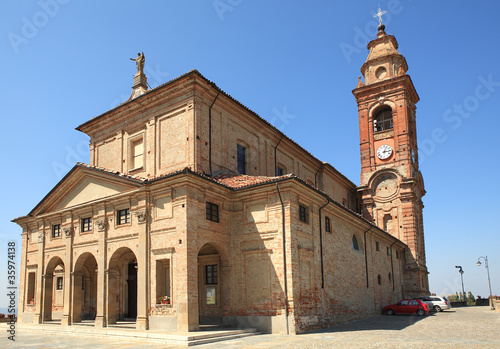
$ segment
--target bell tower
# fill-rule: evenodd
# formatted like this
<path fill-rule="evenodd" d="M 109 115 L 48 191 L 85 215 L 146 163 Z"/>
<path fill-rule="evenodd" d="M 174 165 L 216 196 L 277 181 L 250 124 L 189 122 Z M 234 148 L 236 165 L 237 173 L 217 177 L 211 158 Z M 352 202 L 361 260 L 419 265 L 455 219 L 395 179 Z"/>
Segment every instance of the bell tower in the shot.
<path fill-rule="evenodd" d="M 359 76 L 358 86 L 353 90 L 358 106 L 360 135 L 361 177 L 360 192 L 364 217 L 407 244 L 409 248 L 405 254 L 405 266 L 403 290 L 405 298 L 428 294 L 428 273 L 426 264 L 422 212 L 423 208 L 422 198 L 425 194 L 423 179 L 419 170 L 415 121 L 416 104 L 419 98 L 411 79 L 406 73 L 408 69 L 406 60 L 398 51 L 398 44 L 394 36 L 386 35 L 385 28 L 381 20 L 378 29 L 377 38 L 368 43 L 367 47 L 369 51 L 368 58 L 361 68 L 365 83 Z M 383 14 L 379 8 L 378 18 Z"/>

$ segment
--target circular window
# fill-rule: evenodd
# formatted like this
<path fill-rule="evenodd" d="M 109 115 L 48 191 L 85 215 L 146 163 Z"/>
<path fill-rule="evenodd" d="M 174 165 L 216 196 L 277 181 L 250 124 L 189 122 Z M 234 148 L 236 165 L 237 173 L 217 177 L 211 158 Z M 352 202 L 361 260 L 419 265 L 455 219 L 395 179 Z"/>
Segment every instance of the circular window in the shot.
<path fill-rule="evenodd" d="M 377 78 L 378 79 L 380 80 L 385 78 L 387 76 L 387 72 L 386 68 L 382 67 L 380 67 L 376 70 L 375 74 Z"/>

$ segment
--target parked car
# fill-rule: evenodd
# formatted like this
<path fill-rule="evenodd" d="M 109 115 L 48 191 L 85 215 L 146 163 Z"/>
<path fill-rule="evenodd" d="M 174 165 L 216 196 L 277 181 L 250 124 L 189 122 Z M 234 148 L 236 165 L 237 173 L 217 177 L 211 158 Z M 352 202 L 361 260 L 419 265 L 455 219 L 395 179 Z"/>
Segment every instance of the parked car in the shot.
<path fill-rule="evenodd" d="M 451 309 L 451 302 L 445 297 L 431 296 L 427 296 L 418 298 L 428 305 L 430 309 L 436 312 L 441 312 L 444 310 Z"/>
<path fill-rule="evenodd" d="M 412 314 L 416 313 L 417 315 L 422 316 L 429 313 L 429 309 L 428 305 L 419 299 L 404 299 L 399 302 L 395 304 L 386 306 L 384 307 L 383 312 L 388 315 L 401 314 Z"/>

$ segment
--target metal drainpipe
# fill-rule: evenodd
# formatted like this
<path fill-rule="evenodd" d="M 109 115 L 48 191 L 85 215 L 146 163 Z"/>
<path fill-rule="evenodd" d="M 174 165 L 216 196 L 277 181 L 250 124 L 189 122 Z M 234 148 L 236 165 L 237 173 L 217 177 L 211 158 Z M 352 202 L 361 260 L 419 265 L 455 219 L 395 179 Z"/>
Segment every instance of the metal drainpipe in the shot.
<path fill-rule="evenodd" d="M 277 176 L 277 149 L 282 140 L 284 135 L 282 135 L 279 141 L 275 147 L 274 148 L 274 152 L 275 168 L 275 176 Z"/>
<path fill-rule="evenodd" d="M 391 263 L 392 281 L 393 281 L 393 292 L 395 289 L 395 279 L 394 272 L 393 261 L 393 257 L 392 246 L 397 243 L 397 239 L 395 242 L 390 245 L 390 249 Z"/>
<path fill-rule="evenodd" d="M 365 264 L 366 276 L 367 288 L 369 288 L 369 278 L 368 273 L 367 256 L 367 251 L 366 236 L 367 232 L 371 230 L 373 227 L 373 225 L 371 225 L 369 229 L 364 232 L 364 241 L 365 259 Z"/>
<path fill-rule="evenodd" d="M 316 173 L 315 174 L 315 185 L 316 189 L 318 187 L 317 184 L 317 176 L 318 174 L 325 165 L 325 163 L 323 162 Z"/>
<path fill-rule="evenodd" d="M 329 203 L 331 201 L 327 201 L 327 203 L 319 209 L 319 223 L 320 243 L 320 254 L 321 274 L 321 278 L 322 282 L 321 284 L 321 288 L 324 289 L 324 269 L 323 254 L 323 250 L 322 231 L 322 217 L 321 213 L 322 209 L 326 207 Z"/>
<path fill-rule="evenodd" d="M 212 108 L 218 97 L 220 93 L 220 91 L 219 89 L 215 98 L 209 108 L 209 166 L 210 176 L 211 178 L 213 174 L 212 169 L 212 146 L 211 142 L 212 138 L 211 133 L 212 135 L 212 130 L 211 126 L 212 122 L 212 116 L 211 114 Z"/>
<path fill-rule="evenodd" d="M 288 309 L 288 297 L 287 278 L 287 274 L 286 251 L 286 242 L 285 237 L 286 239 L 285 230 L 285 210 L 284 205 L 278 185 L 278 183 L 276 183 L 276 187 L 279 197 L 281 203 L 282 211 L 282 228 L 283 252 L 284 282 L 285 304 L 286 327 L 287 334 L 289 334 L 289 330 Z"/>

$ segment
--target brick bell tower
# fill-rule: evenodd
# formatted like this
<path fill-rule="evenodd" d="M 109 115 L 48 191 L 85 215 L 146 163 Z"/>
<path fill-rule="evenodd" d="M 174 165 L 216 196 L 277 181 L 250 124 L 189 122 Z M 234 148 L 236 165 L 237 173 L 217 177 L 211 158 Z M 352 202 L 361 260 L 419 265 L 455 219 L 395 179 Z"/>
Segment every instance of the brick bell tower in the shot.
<path fill-rule="evenodd" d="M 357 101 L 359 116 L 361 167 L 361 183 L 359 189 L 364 217 L 407 244 L 409 248 L 405 254 L 405 266 L 403 288 L 404 297 L 413 297 L 428 294 L 429 290 L 425 253 L 422 211 L 423 207 L 422 198 L 425 194 L 423 179 L 419 170 L 415 121 L 416 104 L 420 99 L 407 72 L 408 68 L 405 58 L 397 51 L 398 44 L 394 36 L 386 34 L 385 27 L 380 20 L 376 39 L 368 43 L 369 55 L 361 70 L 365 83 L 359 78 L 358 86 L 352 91 Z M 379 17 L 383 14 L 379 8 Z"/>

